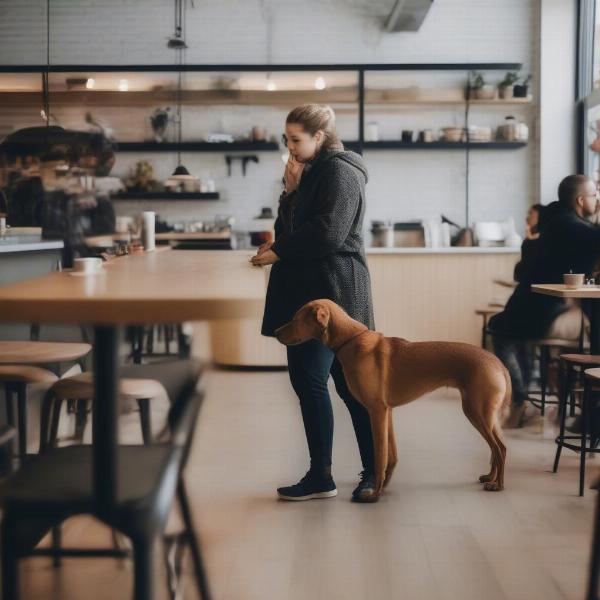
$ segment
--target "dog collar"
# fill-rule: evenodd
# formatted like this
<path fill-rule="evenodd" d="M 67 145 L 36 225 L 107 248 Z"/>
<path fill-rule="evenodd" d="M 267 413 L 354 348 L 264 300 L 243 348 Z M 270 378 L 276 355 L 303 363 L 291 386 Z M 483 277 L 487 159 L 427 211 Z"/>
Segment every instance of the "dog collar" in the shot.
<path fill-rule="evenodd" d="M 339 346 L 337 348 L 333 348 L 334 353 L 338 353 L 341 349 L 342 348 L 355 339 L 360 336 L 369 331 L 371 330 L 367 329 L 366 329 L 353 336 L 344 342 Z"/>

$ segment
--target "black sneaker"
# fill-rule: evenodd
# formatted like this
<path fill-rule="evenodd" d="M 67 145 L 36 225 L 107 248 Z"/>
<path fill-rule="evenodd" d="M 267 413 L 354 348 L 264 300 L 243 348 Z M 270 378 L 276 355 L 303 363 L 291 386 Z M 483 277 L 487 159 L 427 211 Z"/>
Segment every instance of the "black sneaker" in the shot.
<path fill-rule="evenodd" d="M 368 471 L 363 471 L 359 474 L 360 480 L 358 486 L 352 491 L 352 501 L 360 503 L 372 503 L 378 501 L 379 497 L 375 495 L 375 474 Z"/>
<path fill-rule="evenodd" d="M 320 476 L 309 470 L 304 477 L 295 485 L 277 488 L 277 492 L 280 499 L 291 501 L 299 501 L 333 497 L 337 495 L 337 491 L 335 483 L 331 476 Z"/>

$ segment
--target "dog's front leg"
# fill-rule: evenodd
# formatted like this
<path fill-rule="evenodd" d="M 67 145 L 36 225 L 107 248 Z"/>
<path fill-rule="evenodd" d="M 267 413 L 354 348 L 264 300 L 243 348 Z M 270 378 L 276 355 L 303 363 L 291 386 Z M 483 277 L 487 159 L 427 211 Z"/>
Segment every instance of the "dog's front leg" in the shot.
<path fill-rule="evenodd" d="M 388 461 L 388 413 L 392 411 L 385 404 L 382 399 L 376 407 L 369 410 L 369 414 L 371 422 L 375 459 L 375 495 L 378 496 L 382 494 Z"/>
<path fill-rule="evenodd" d="M 393 472 L 398 460 L 397 455 L 397 449 L 393 425 L 392 414 L 392 409 L 390 408 L 387 412 L 388 442 L 388 459 L 383 487 L 386 488 L 392 476 Z"/>

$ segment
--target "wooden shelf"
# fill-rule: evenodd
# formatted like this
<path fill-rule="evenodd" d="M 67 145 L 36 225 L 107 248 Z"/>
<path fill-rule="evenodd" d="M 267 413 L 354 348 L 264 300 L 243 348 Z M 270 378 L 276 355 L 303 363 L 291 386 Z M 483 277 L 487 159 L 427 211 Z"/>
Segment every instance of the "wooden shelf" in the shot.
<path fill-rule="evenodd" d="M 229 143 L 225 142 L 213 143 L 202 141 L 196 142 L 183 142 L 180 144 L 172 142 L 156 143 L 158 142 L 121 142 L 117 143 L 116 152 L 176 152 L 179 150 L 184 152 L 276 152 L 280 150 L 278 142 L 233 142 Z"/>
<path fill-rule="evenodd" d="M 111 196 L 112 200 L 191 200 L 218 200 L 220 197 L 219 192 L 199 193 L 201 192 L 141 192 L 133 191 L 131 192 L 120 192 Z"/>
<path fill-rule="evenodd" d="M 479 150 L 502 149 L 513 149 L 522 148 L 527 146 L 527 142 L 501 142 L 497 141 L 491 142 L 447 142 L 443 141 L 429 142 L 415 142 L 409 143 L 398 141 L 380 141 L 376 142 L 364 142 L 362 146 L 366 150 L 446 150 L 465 149 L 467 148 Z M 355 142 L 356 147 L 361 146 Z"/>

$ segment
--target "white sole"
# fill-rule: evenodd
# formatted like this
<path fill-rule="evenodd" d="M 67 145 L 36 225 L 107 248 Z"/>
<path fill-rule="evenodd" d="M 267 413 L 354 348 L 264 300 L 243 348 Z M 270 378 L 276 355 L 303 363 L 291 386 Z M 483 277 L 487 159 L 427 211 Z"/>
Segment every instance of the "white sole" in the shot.
<path fill-rule="evenodd" d="M 314 499 L 318 499 L 329 498 L 337 496 L 337 489 L 332 490 L 324 492 L 319 492 L 303 496 L 295 497 L 283 495 L 278 492 L 278 497 L 283 500 L 292 501 L 302 501 Z"/>

